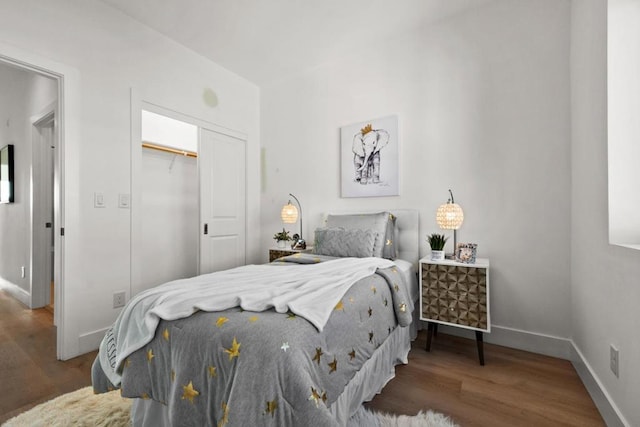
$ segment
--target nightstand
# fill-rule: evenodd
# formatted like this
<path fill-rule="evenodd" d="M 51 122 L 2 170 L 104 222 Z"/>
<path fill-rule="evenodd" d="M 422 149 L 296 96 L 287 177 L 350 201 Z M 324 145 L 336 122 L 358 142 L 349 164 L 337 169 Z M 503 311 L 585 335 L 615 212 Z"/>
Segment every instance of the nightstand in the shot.
<path fill-rule="evenodd" d="M 288 247 L 286 248 L 282 248 L 274 247 L 269 249 L 269 262 L 275 261 L 274 260 L 285 256 L 292 255 L 298 253 L 312 253 L 313 248 L 308 246 L 306 249 L 292 249 Z"/>
<path fill-rule="evenodd" d="M 480 258 L 473 264 L 462 263 L 451 260 L 443 260 L 435 261 L 427 257 L 420 259 L 420 319 L 428 322 L 428 326 L 426 350 L 429 352 L 433 335 L 437 330 L 437 325 L 441 324 L 463 328 L 475 331 L 478 352 L 480 364 L 484 366 L 483 337 L 483 332 L 490 332 L 489 287 L 489 260 Z"/>

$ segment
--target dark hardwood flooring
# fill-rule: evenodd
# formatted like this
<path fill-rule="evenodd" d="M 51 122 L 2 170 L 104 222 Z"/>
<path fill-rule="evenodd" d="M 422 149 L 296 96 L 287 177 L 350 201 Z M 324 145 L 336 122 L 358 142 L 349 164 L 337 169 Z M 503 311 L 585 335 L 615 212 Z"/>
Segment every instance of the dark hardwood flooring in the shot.
<path fill-rule="evenodd" d="M 367 406 L 371 409 L 390 413 L 414 415 L 421 410 L 429 409 L 446 414 L 463 427 L 486 426 L 496 427 L 533 426 L 605 426 L 604 422 L 572 365 L 569 361 L 484 343 L 485 366 L 479 366 L 475 339 L 466 339 L 439 333 L 432 342 L 430 353 L 425 351 L 426 331 L 421 331 L 410 352 L 408 365 L 396 366 L 396 376 Z"/>
<path fill-rule="evenodd" d="M 484 426 L 605 426 L 603 421 L 570 362 L 562 360 L 485 343 L 485 367 L 479 366 L 474 340 L 439 334 L 434 339 L 430 353 L 424 351 L 426 334 L 423 330 L 411 348 L 409 364 L 396 367 L 396 376 L 373 401 L 367 404 L 368 408 L 390 413 L 414 415 L 421 410 L 430 409 L 447 414 L 463 427 Z M 65 362 L 56 361 L 56 333 L 51 313 L 44 309 L 30 310 L 0 290 L 0 423 L 40 403 L 90 384 L 90 370 L 96 351 Z"/>
<path fill-rule="evenodd" d="M 56 360 L 56 329 L 53 325 L 53 314 L 46 309 L 30 310 L 4 292 L 0 290 L 0 424 L 18 414 L 55 397 L 90 385 L 90 370 L 96 351 L 64 362 Z"/>

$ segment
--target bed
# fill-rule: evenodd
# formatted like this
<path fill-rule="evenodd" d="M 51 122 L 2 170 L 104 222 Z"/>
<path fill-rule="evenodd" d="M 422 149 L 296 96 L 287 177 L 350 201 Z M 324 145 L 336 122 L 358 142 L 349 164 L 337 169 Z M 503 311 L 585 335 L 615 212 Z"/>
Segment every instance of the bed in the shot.
<path fill-rule="evenodd" d="M 137 295 L 129 302 L 103 340 L 92 370 L 93 390 L 99 394 L 119 387 L 123 396 L 133 398 L 132 421 L 136 426 L 189 425 L 236 426 L 245 425 L 344 425 L 393 377 L 395 364 L 406 363 L 411 340 L 416 334 L 413 313 L 418 297 L 416 270 L 418 255 L 418 213 L 410 209 L 368 214 L 328 214 L 315 234 L 316 253 L 289 256 L 264 265 L 254 265 L 167 283 Z"/>

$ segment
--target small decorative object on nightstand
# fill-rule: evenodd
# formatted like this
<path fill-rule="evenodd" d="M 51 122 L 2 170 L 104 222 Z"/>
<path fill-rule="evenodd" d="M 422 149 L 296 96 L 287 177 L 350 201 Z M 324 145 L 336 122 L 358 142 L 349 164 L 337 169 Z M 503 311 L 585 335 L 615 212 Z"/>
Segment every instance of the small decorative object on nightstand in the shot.
<path fill-rule="evenodd" d="M 475 264 L 463 263 L 451 260 L 433 260 L 429 257 L 420 259 L 420 319 L 428 322 L 428 326 L 426 350 L 430 351 L 431 341 L 438 324 L 450 325 L 475 331 L 480 364 L 484 366 L 483 337 L 483 332 L 490 332 L 489 287 L 489 259 L 477 258 Z"/>
<path fill-rule="evenodd" d="M 312 253 L 313 248 L 309 246 L 304 249 L 293 249 L 271 248 L 269 250 L 269 263 L 279 258 L 291 255 L 298 253 Z"/>
<path fill-rule="evenodd" d="M 274 234 L 274 240 L 276 240 L 278 248 L 284 249 L 288 245 L 286 245 L 288 241 L 292 240 L 291 236 L 290 236 L 288 231 L 283 228 L 282 232 L 278 232 Z"/>

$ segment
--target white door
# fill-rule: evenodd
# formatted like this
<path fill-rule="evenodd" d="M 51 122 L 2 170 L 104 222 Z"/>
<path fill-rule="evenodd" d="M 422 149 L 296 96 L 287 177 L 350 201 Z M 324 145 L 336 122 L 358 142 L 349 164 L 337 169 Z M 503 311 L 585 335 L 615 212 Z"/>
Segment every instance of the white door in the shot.
<path fill-rule="evenodd" d="M 200 180 L 200 274 L 227 269 L 245 264 L 246 214 L 246 204 L 245 141 L 200 127 L 200 136 L 198 156 L 198 164 Z"/>
<path fill-rule="evenodd" d="M 33 123 L 32 180 L 32 227 L 33 233 L 31 271 L 31 308 L 37 308 L 52 304 L 52 288 L 54 281 L 54 261 L 55 253 L 54 230 L 54 206 L 57 170 L 55 147 L 55 113 L 51 112 Z"/>

